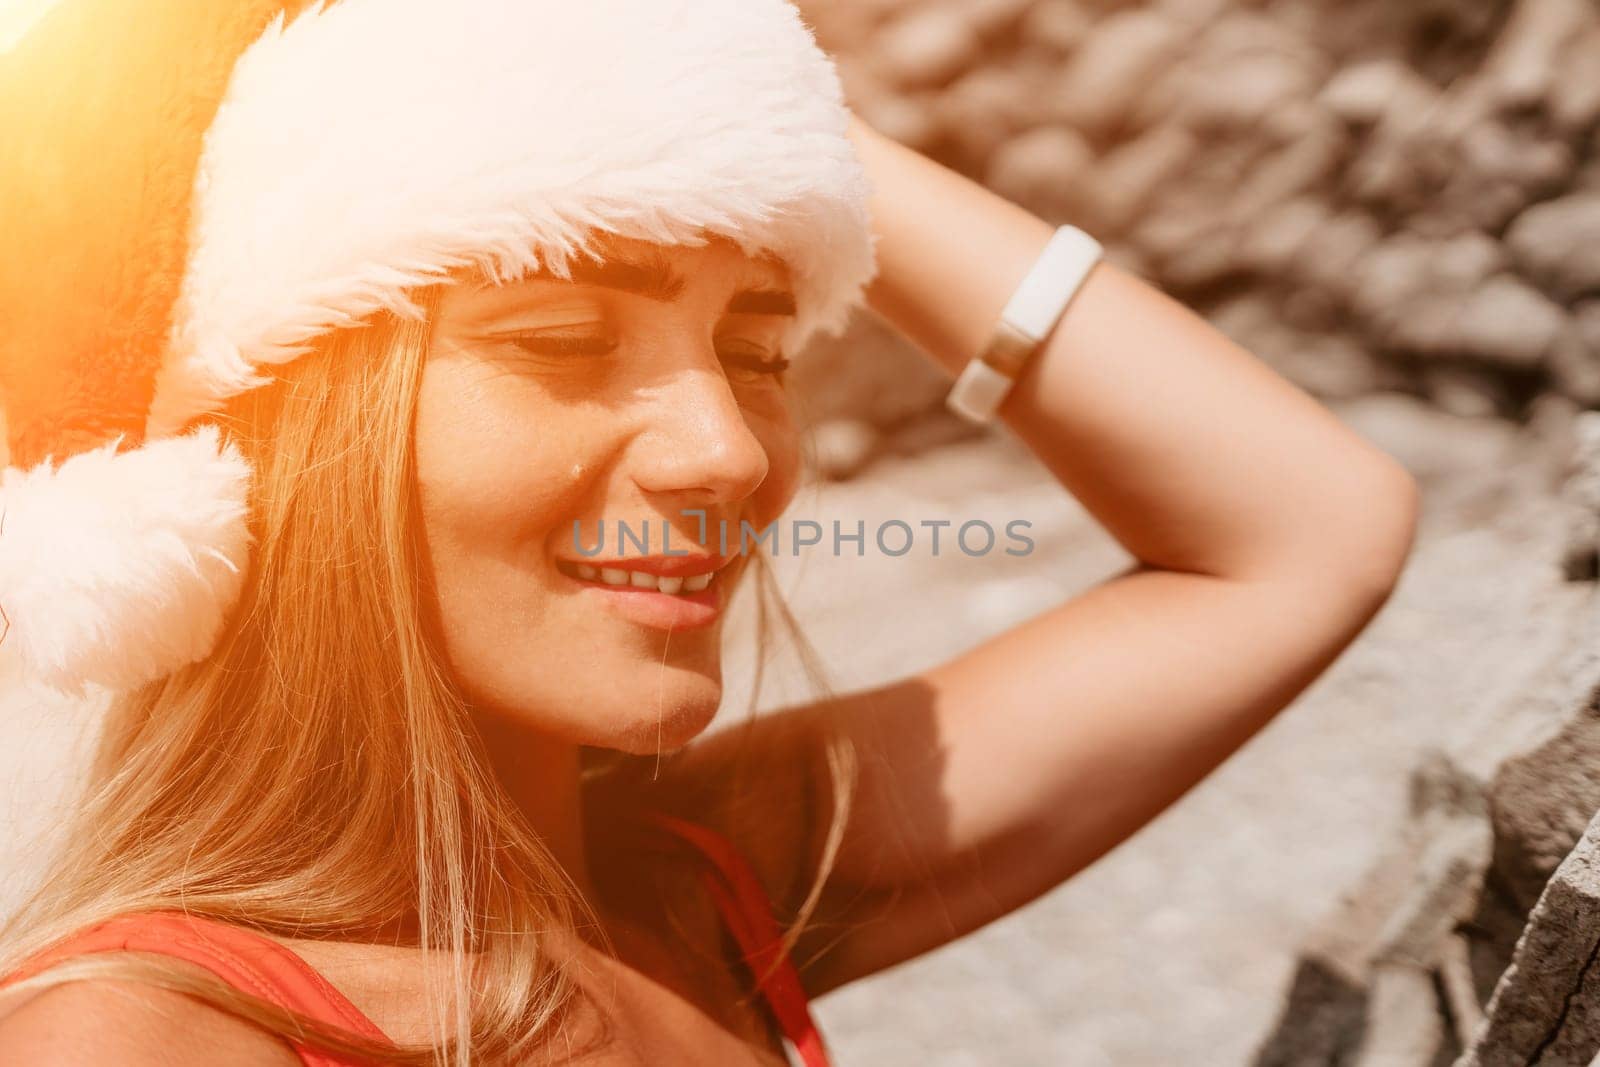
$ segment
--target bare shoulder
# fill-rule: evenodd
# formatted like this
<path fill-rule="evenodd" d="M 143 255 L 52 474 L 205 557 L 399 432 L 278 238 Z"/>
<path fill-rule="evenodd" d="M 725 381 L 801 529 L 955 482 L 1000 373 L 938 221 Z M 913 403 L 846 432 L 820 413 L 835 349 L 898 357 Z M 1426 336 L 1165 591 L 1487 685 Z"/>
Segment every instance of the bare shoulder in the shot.
<path fill-rule="evenodd" d="M 250 1067 L 297 1067 L 302 1061 L 289 1045 L 246 1022 L 182 994 L 134 982 L 106 979 L 89 979 L 63 983 L 0 1005 L 0 1063 L 48 1063 L 69 1067 L 114 1063 L 134 1067 L 195 1067 L 222 1062 Z"/>

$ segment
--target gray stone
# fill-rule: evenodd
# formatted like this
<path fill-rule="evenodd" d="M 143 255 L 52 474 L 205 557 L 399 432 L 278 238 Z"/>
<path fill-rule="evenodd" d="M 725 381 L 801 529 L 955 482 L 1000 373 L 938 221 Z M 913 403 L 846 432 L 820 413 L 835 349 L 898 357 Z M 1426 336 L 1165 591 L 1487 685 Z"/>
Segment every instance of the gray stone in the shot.
<path fill-rule="evenodd" d="M 1403 233 L 1382 242 L 1361 262 L 1361 272 L 1352 295 L 1352 306 L 1373 333 L 1390 346 L 1425 355 L 1469 355 L 1510 366 L 1525 367 L 1539 364 L 1566 323 L 1563 311 L 1530 286 L 1511 275 L 1487 276 L 1505 262 L 1498 246 L 1483 233 L 1469 232 L 1441 240 L 1414 233 Z"/>
<path fill-rule="evenodd" d="M 1413 70 L 1397 59 L 1381 58 L 1353 64 L 1338 71 L 1327 81 L 1317 96 L 1318 103 L 1346 122 L 1372 125 L 1393 111 L 1414 113 L 1432 107 L 1438 96 L 1437 90 Z"/>
<path fill-rule="evenodd" d="M 1600 291 L 1600 191 L 1583 191 L 1534 205 L 1517 216 L 1506 233 L 1507 246 L 1525 273 L 1558 295 Z"/>
<path fill-rule="evenodd" d="M 1517 367 L 1538 366 L 1551 350 L 1567 325 L 1567 318 L 1562 308 L 1513 275 L 1503 273 L 1486 282 L 1460 305 L 1455 330 L 1460 350 L 1484 359 Z"/>
<path fill-rule="evenodd" d="M 986 160 L 1006 140 L 1031 124 L 1037 111 L 1039 88 L 1024 70 L 1000 65 L 976 67 L 936 95 L 932 110 L 945 136 L 960 145 L 970 159 Z"/>
<path fill-rule="evenodd" d="M 1055 55 L 1064 56 L 1075 50 L 1087 38 L 1093 22 L 1077 0 L 1041 0 L 1029 8 L 1022 21 L 1021 33 L 1024 40 Z"/>
<path fill-rule="evenodd" d="M 1592 693 L 1586 706 L 1552 738 L 1526 754 L 1508 761 L 1497 774 L 1490 789 L 1498 853 L 1496 867 L 1501 880 L 1524 910 L 1533 907 L 1548 879 L 1579 840 L 1593 813 L 1600 808 L 1600 707 L 1594 706 L 1599 693 Z"/>
<path fill-rule="evenodd" d="M 1562 64 L 1550 87 L 1549 110 L 1554 122 L 1570 133 L 1576 133 L 1592 127 L 1600 120 L 1600 26 L 1593 26 L 1567 42 Z"/>
<path fill-rule="evenodd" d="M 1177 115 L 1201 130 L 1247 129 L 1292 102 L 1309 97 L 1320 79 L 1320 64 L 1310 65 L 1297 57 L 1278 52 L 1258 51 L 1205 64 L 1185 65 L 1182 76 L 1173 79 Z"/>
<path fill-rule="evenodd" d="M 1178 125 L 1165 125 L 1122 145 L 1104 157 L 1094 172 L 1092 188 L 1094 217 L 1111 231 L 1120 231 L 1128 225 L 1156 191 L 1176 177 L 1199 147 L 1193 134 Z"/>
<path fill-rule="evenodd" d="M 1554 77 L 1559 69 L 1558 60 L 1566 44 L 1577 35 L 1594 24 L 1595 18 L 1590 0 L 1519 0 L 1485 63 L 1485 76 L 1498 103 L 1505 107 L 1519 107 L 1540 102 L 1550 93 Z"/>
<path fill-rule="evenodd" d="M 1048 103 L 1050 117 L 1093 133 L 1102 132 L 1126 116 L 1157 74 L 1178 57 L 1186 42 L 1178 26 L 1158 13 L 1136 10 L 1115 12 L 1093 27 L 1090 36 L 1073 55 Z"/>
<path fill-rule="evenodd" d="M 1047 217 L 1064 218 L 1081 210 L 1088 193 L 1082 188 L 1081 178 L 1092 165 L 1094 153 L 1082 136 L 1073 130 L 1062 126 L 1045 126 L 1030 130 L 1009 140 L 995 152 L 988 165 L 986 184 L 1001 194 Z"/>
<path fill-rule="evenodd" d="M 1228 209 L 1235 217 L 1253 218 L 1275 204 L 1318 186 L 1334 172 L 1347 144 L 1345 132 L 1334 123 L 1325 123 L 1291 140 L 1285 148 L 1269 155 L 1257 166 L 1250 171 L 1228 202 Z"/>
<path fill-rule="evenodd" d="M 1314 230 L 1309 247 L 1295 261 L 1299 282 L 1323 287 L 1343 301 L 1351 300 L 1359 284 L 1366 259 L 1379 246 L 1384 236 L 1382 228 L 1370 215 L 1358 210 L 1344 210 L 1332 216 Z"/>
<path fill-rule="evenodd" d="M 1559 190 L 1567 183 L 1577 163 L 1571 148 L 1558 141 L 1536 139 L 1525 132 L 1515 132 L 1499 122 L 1483 122 L 1466 131 L 1453 145 L 1457 165 L 1437 196 L 1434 211 L 1452 214 L 1481 229 L 1498 230 L 1531 201 Z"/>
<path fill-rule="evenodd" d="M 1381 964 L 1375 967 L 1369 986 L 1361 1042 L 1350 1061 L 1352 1067 L 1432 1067 L 1444 1045 L 1444 1030 L 1431 974 L 1427 970 L 1406 966 Z"/>
<path fill-rule="evenodd" d="M 948 5 L 914 9 L 884 25 L 875 37 L 871 54 L 882 73 L 891 80 L 906 86 L 922 86 L 946 83 L 972 64 L 980 54 L 981 42 L 971 22 L 956 8 Z"/>
<path fill-rule="evenodd" d="M 1457 1067 L 1497 1067 L 1502 1064 L 1588 1064 L 1600 1048 L 1600 974 L 1594 965 L 1600 942 L 1600 820 L 1591 822 L 1576 847 L 1563 859 L 1539 897 L 1510 964 L 1496 986 L 1487 1009 L 1487 1020 L 1473 1044 L 1457 1062 Z"/>
<path fill-rule="evenodd" d="M 1329 218 L 1329 209 L 1321 198 L 1305 194 L 1268 207 L 1247 227 L 1238 250 L 1240 261 L 1249 268 L 1268 276 L 1279 276 L 1289 272 L 1300 254 L 1316 255 L 1320 253 L 1313 240 L 1315 233 Z"/>
<path fill-rule="evenodd" d="M 982 37 L 992 37 L 1006 34 L 1017 26 L 1034 5 L 1035 0 L 962 0 L 961 12 L 976 32 Z"/>
<path fill-rule="evenodd" d="M 1419 376 L 1421 385 L 1427 396 L 1442 410 L 1463 418 L 1483 418 L 1504 414 L 1510 406 L 1504 382 L 1481 369 L 1459 366 L 1424 367 Z"/>
<path fill-rule="evenodd" d="M 939 135 L 940 126 L 935 117 L 934 108 L 925 101 L 900 93 L 886 93 L 860 106 L 859 112 L 862 118 L 881 133 L 916 150 L 925 151 L 931 147 Z"/>
<path fill-rule="evenodd" d="M 830 480 L 840 480 L 852 477 L 862 469 L 871 458 L 880 436 L 876 427 L 862 418 L 838 418 L 826 420 L 812 428 L 815 465 L 822 476 Z"/>
<path fill-rule="evenodd" d="M 1274 361 L 1274 368 L 1312 395 L 1325 400 L 1343 400 L 1369 395 L 1387 388 L 1399 388 L 1402 383 L 1392 380 L 1393 370 L 1380 365 L 1370 349 L 1347 336 L 1334 334 L 1316 337 L 1281 354 Z"/>
<path fill-rule="evenodd" d="M 1600 363 L 1600 299 L 1590 299 L 1579 302 L 1574 308 L 1573 319 L 1578 336 L 1588 350 L 1590 357 Z"/>
<path fill-rule="evenodd" d="M 1600 406 L 1600 347 L 1585 339 L 1583 331 L 1576 321 L 1571 321 L 1557 338 L 1546 358 L 1547 367 L 1560 394 L 1588 406 Z"/>
<path fill-rule="evenodd" d="M 1600 580 L 1600 411 L 1589 410 L 1575 411 L 1573 402 L 1564 398 L 1549 398 L 1546 403 L 1557 410 L 1552 419 L 1566 418 L 1554 428 L 1564 437 L 1571 457 L 1562 481 L 1563 524 L 1567 535 L 1562 554 L 1563 575 L 1570 580 Z"/>
<path fill-rule="evenodd" d="M 1401 233 L 1383 240 L 1362 258 L 1351 301 L 1353 308 L 1378 333 L 1387 339 L 1394 338 L 1404 329 L 1413 337 L 1429 336 L 1436 327 L 1420 327 L 1419 302 L 1434 292 L 1437 249 L 1433 242 L 1413 233 Z"/>

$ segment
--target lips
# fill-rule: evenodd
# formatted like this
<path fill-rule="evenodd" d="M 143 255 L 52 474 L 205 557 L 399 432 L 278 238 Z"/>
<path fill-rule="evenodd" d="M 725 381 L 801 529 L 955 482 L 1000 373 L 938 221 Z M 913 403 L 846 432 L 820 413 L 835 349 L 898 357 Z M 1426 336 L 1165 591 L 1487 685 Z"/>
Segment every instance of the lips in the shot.
<path fill-rule="evenodd" d="M 649 590 L 672 595 L 698 593 L 708 588 L 716 578 L 719 563 L 713 558 L 707 560 L 667 559 L 671 565 L 690 564 L 696 569 L 678 566 L 652 569 L 648 560 L 610 561 L 600 565 L 563 560 L 556 561 L 558 570 L 570 577 L 611 587 L 622 587 Z M 667 570 L 679 570 L 681 573 L 662 573 Z"/>
<path fill-rule="evenodd" d="M 576 591 L 615 615 L 652 628 L 676 632 L 697 630 L 709 627 L 720 617 L 724 602 L 721 570 L 713 568 L 717 558 L 666 557 L 663 561 L 642 557 L 626 561 L 606 561 L 604 566 L 565 560 L 555 562 L 558 570 L 575 583 Z M 701 573 L 682 575 L 657 575 L 639 566 L 662 562 L 679 569 L 695 568 Z"/>
<path fill-rule="evenodd" d="M 734 558 L 704 554 L 674 554 L 672 555 L 630 556 L 614 559 L 587 558 L 577 559 L 563 559 L 558 562 L 643 572 L 660 576 L 686 576 L 709 573 L 720 569 Z"/>

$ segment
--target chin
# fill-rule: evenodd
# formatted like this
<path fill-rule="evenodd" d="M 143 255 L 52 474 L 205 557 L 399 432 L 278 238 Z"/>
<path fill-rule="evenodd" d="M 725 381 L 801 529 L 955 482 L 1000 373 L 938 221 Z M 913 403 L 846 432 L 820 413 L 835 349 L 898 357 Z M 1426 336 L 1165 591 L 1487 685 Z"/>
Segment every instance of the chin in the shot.
<path fill-rule="evenodd" d="M 720 686 L 714 699 L 662 699 L 657 712 L 657 701 L 653 698 L 641 700 L 630 707 L 626 715 L 615 720 L 622 727 L 603 739 L 592 739 L 587 743 L 635 755 L 664 754 L 676 751 L 704 732 L 713 720 L 720 703 Z"/>

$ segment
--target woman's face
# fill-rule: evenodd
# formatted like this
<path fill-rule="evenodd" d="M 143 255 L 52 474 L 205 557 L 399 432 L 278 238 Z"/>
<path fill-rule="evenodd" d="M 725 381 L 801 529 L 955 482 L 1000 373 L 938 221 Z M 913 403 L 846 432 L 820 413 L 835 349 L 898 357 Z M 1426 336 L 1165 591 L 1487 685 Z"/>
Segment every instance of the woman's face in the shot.
<path fill-rule="evenodd" d="M 445 645 L 455 676 L 475 705 L 492 714 L 515 717 L 563 739 L 639 753 L 677 748 L 708 725 L 721 697 L 720 638 L 728 597 L 751 558 L 739 552 L 741 521 L 758 531 L 779 517 L 795 491 L 799 462 L 797 438 L 778 364 L 786 307 L 792 307 L 786 269 L 776 260 L 750 258 L 720 238 L 699 249 L 615 238 L 602 243 L 602 269 L 565 281 L 546 274 L 499 286 L 447 286 L 434 328 L 414 426 L 426 548 L 437 586 Z M 648 547 L 618 538 L 619 521 Z M 718 522 L 727 521 L 727 554 L 719 547 Z M 719 564 L 703 590 L 693 576 Z"/>

